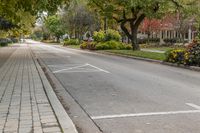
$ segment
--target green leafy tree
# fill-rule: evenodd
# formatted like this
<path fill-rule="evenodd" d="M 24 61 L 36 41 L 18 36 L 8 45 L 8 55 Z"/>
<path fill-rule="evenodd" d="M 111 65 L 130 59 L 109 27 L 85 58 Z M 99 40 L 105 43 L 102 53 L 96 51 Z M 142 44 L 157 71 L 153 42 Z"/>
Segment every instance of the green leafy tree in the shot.
<path fill-rule="evenodd" d="M 59 40 L 61 35 L 62 36 L 64 34 L 64 30 L 63 30 L 61 22 L 59 17 L 55 15 L 51 16 L 49 16 L 46 21 L 45 24 L 46 28 L 50 31 L 49 32 L 55 36 L 57 40 L 58 43 Z"/>
<path fill-rule="evenodd" d="M 195 0 L 105 0 L 89 0 L 89 5 L 95 10 L 101 13 L 102 16 L 106 16 L 107 18 L 116 20 L 116 21 L 120 26 L 123 31 L 130 40 L 131 40 L 134 51 L 140 49 L 139 45 L 137 42 L 137 35 L 138 29 L 143 20 L 147 17 L 150 18 L 159 17 L 164 15 L 167 13 L 175 12 L 177 8 L 186 8 L 192 4 L 193 4 L 197 1 Z"/>
<path fill-rule="evenodd" d="M 82 39 L 82 36 L 88 31 L 92 32 L 99 29 L 99 18 L 98 20 L 95 13 L 90 11 L 87 6 L 85 2 L 83 1 L 76 1 L 76 0 L 71 2 L 69 7 L 68 8 L 63 10 L 63 14 L 61 16 L 62 24 L 68 32 L 71 37 L 73 37 L 77 38 Z"/>
<path fill-rule="evenodd" d="M 59 6 L 65 4 L 63 5 L 68 5 L 69 0 L 1 0 L 0 5 L 0 30 L 8 30 L 13 28 L 15 29 L 19 29 L 19 28 L 25 31 L 24 29 L 28 30 L 29 25 L 33 25 L 34 22 L 29 19 L 26 19 L 25 22 L 26 20 L 25 24 L 24 22 L 24 18 L 27 18 L 27 14 L 33 18 L 33 17 L 37 17 L 40 12 L 48 12 L 48 14 L 52 14 L 56 12 Z M 28 23 L 30 24 L 27 24 Z"/>

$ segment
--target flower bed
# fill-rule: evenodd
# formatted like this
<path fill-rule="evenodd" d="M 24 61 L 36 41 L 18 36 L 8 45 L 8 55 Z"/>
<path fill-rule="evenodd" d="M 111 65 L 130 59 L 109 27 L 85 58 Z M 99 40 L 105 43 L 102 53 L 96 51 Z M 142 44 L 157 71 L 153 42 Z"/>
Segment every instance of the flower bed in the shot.
<path fill-rule="evenodd" d="M 200 66 L 200 42 L 194 41 L 194 42 L 187 46 L 186 49 L 177 49 L 171 50 L 166 53 L 166 59 L 165 61 L 173 63 L 182 64 L 192 66 Z"/>

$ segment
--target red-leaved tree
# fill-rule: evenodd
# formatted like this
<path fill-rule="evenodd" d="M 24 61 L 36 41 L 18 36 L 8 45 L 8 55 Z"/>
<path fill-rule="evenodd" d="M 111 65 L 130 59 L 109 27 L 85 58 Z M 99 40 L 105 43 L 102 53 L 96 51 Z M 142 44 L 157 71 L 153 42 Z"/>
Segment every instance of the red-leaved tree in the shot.
<path fill-rule="evenodd" d="M 146 33 L 148 36 L 148 40 L 149 40 L 151 33 L 156 32 L 158 32 L 160 30 L 161 26 L 161 20 L 155 19 L 148 19 L 146 18 L 143 22 L 140 28 L 141 31 Z"/>

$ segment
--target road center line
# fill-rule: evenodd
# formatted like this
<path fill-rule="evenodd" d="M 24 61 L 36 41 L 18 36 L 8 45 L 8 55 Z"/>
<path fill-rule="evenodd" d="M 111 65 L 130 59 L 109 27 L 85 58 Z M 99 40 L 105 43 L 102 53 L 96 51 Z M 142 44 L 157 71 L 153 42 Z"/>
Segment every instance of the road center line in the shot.
<path fill-rule="evenodd" d="M 200 113 L 200 110 L 190 110 L 186 111 L 178 111 L 162 112 L 155 112 L 145 113 L 129 114 L 112 115 L 98 116 L 93 116 L 91 117 L 93 120 L 104 119 L 121 118 L 131 117 L 135 117 L 150 116 L 164 115 L 168 115 L 183 114 L 187 114 Z"/>
<path fill-rule="evenodd" d="M 186 103 L 187 105 L 192 107 L 198 110 L 200 110 L 200 106 L 196 105 L 192 103 Z"/>

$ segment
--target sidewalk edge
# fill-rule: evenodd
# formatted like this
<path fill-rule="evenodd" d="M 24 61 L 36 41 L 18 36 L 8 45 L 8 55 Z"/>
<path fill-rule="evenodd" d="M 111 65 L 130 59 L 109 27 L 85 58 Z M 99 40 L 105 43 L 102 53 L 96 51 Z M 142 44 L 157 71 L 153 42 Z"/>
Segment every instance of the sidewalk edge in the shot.
<path fill-rule="evenodd" d="M 33 57 L 35 63 L 42 80 L 44 87 L 45 90 L 48 98 L 57 118 L 63 132 L 64 133 L 78 133 L 76 128 L 74 124 L 67 113 L 62 105 L 58 99 L 52 87 L 46 77 L 42 69 L 37 60 Z"/>

